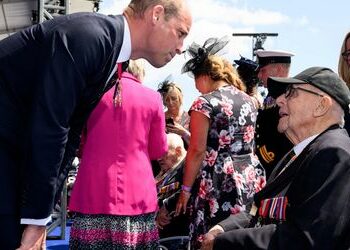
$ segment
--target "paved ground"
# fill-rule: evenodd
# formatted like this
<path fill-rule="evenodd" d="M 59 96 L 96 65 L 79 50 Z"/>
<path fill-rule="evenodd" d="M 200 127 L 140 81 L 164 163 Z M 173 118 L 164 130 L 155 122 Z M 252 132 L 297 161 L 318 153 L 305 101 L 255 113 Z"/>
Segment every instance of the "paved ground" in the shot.
<path fill-rule="evenodd" d="M 65 239 L 63 240 L 47 240 L 47 250 L 68 250 L 70 229 L 71 222 L 68 221 L 65 233 Z M 51 236 L 59 236 L 61 231 L 60 227 L 58 227 L 54 229 L 50 235 Z"/>

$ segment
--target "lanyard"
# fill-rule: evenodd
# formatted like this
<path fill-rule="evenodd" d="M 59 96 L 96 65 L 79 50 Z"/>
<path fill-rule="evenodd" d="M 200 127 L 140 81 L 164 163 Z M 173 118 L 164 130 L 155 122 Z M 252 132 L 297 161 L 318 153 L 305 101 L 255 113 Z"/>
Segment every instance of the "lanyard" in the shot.
<path fill-rule="evenodd" d="M 113 96 L 113 102 L 115 108 L 118 104 L 119 108 L 122 104 L 122 97 L 121 93 L 122 89 L 121 83 L 122 67 L 122 63 L 118 63 L 117 66 L 117 70 L 116 75 L 117 73 L 117 78 L 115 86 L 115 88 Z"/>

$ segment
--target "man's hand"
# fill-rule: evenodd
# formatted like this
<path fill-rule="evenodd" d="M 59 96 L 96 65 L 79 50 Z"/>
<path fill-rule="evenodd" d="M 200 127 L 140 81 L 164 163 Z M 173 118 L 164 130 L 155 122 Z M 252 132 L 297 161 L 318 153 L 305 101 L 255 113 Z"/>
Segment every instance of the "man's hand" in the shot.
<path fill-rule="evenodd" d="M 27 225 L 22 235 L 21 244 L 19 248 L 16 250 L 45 250 L 46 248 L 46 226 L 28 225 Z"/>
<path fill-rule="evenodd" d="M 168 212 L 164 205 L 160 208 L 160 209 L 158 213 L 156 218 L 156 222 L 157 226 L 161 229 L 163 229 L 164 226 L 169 224 L 171 221 L 171 217 Z"/>
<path fill-rule="evenodd" d="M 207 234 L 206 233 L 202 242 L 201 250 L 212 250 L 214 245 L 214 240 L 217 236 L 218 235 L 224 232 L 223 228 L 221 226 L 217 225 L 212 228 L 211 228 Z"/>

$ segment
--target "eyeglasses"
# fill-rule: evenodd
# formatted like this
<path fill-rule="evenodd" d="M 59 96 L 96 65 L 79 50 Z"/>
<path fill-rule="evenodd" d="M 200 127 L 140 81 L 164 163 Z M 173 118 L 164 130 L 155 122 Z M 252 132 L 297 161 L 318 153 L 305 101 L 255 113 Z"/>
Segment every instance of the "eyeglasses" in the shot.
<path fill-rule="evenodd" d="M 293 85 L 289 85 L 286 90 L 285 93 L 285 98 L 287 98 L 291 97 L 295 95 L 296 90 L 300 90 L 308 93 L 322 97 L 325 96 L 321 94 L 301 87 L 294 87 Z"/>
<path fill-rule="evenodd" d="M 344 59 L 347 60 L 345 59 L 349 58 L 350 54 L 350 50 L 347 50 L 345 51 L 341 54 Z"/>

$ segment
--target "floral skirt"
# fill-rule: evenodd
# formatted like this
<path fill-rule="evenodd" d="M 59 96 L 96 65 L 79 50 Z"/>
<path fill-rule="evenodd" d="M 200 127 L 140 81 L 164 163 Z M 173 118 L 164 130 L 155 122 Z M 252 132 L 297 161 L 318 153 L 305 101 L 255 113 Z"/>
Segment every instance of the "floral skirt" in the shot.
<path fill-rule="evenodd" d="M 159 244 L 158 242 L 159 238 L 158 231 L 155 224 L 155 213 L 150 213 L 141 215 L 131 216 L 101 215 L 88 215 L 76 213 L 73 219 L 73 223 L 71 228 L 69 246 L 70 244 L 70 249 L 106 249 L 104 250 L 115 249 L 121 250 L 128 249 L 157 249 Z"/>

